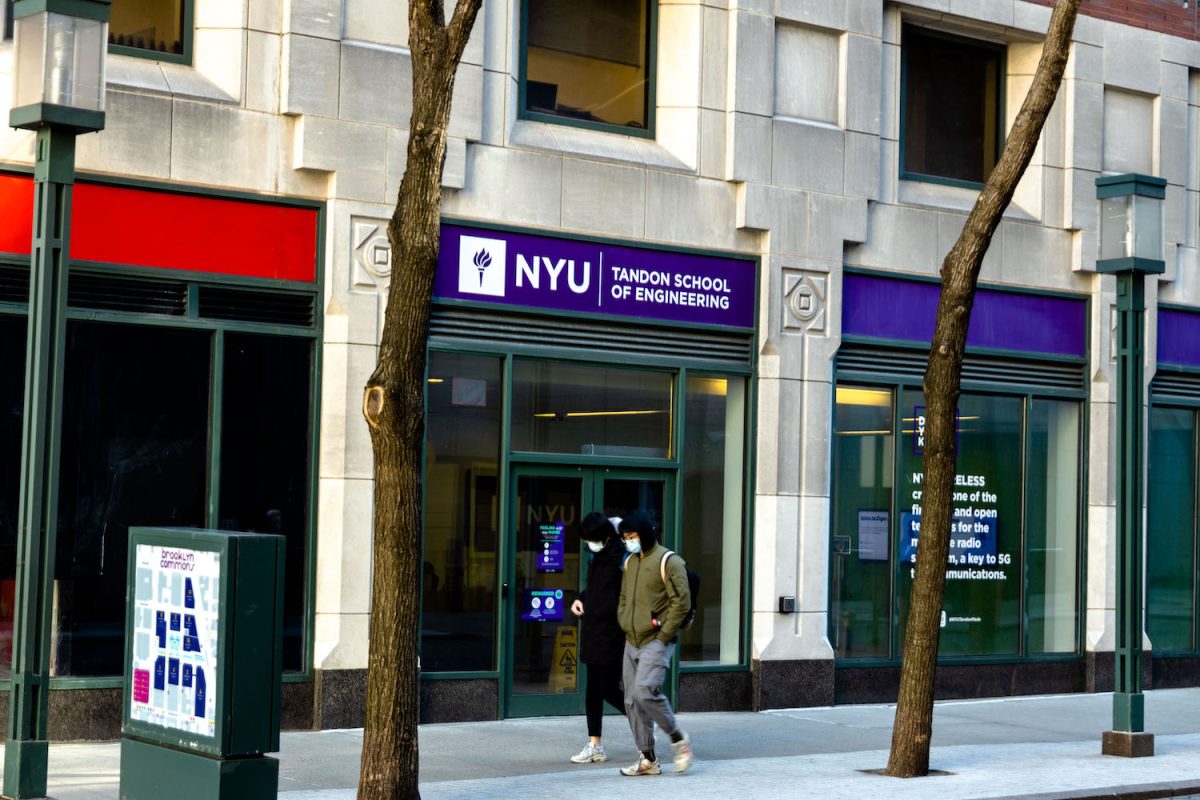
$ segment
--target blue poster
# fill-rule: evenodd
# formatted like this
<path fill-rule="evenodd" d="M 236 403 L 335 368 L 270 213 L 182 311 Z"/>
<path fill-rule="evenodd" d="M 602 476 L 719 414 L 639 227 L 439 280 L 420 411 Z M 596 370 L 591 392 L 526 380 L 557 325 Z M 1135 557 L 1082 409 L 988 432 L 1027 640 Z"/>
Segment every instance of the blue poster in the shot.
<path fill-rule="evenodd" d="M 536 589 L 532 590 L 525 590 L 522 607 L 521 619 L 527 621 L 546 621 L 559 620 L 563 619 L 564 592 L 560 589 Z"/>
<path fill-rule="evenodd" d="M 537 562 L 537 571 L 541 573 L 562 573 L 564 566 L 564 553 L 565 527 L 562 521 L 554 523 L 539 525 L 540 537 L 540 551 L 536 554 Z"/>

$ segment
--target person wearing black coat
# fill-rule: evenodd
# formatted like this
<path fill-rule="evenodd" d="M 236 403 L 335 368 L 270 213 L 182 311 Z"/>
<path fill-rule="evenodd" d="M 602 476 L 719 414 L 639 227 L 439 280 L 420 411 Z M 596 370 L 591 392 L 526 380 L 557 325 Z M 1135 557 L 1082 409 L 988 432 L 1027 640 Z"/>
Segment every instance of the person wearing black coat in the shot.
<path fill-rule="evenodd" d="M 571 610 L 582 622 L 580 660 L 587 665 L 585 703 L 589 740 L 582 750 L 570 758 L 573 763 L 599 763 L 607 760 L 601 736 L 604 701 L 625 714 L 623 691 L 620 686 L 625 637 L 617 622 L 617 608 L 622 577 L 621 567 L 626 551 L 617 529 L 620 518 L 606 518 L 598 512 L 592 512 L 582 520 L 581 535 L 592 554 L 586 588 L 572 604 Z"/>

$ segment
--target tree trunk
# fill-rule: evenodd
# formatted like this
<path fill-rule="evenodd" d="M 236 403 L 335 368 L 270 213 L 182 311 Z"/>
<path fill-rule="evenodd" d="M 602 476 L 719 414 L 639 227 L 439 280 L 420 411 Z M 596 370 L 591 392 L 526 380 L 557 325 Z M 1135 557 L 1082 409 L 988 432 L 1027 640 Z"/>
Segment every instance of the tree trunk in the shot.
<path fill-rule="evenodd" d="M 953 508 L 952 497 L 956 463 L 956 415 L 963 355 L 979 271 L 992 237 L 1020 179 L 1028 165 L 1058 91 L 1069 54 L 1071 36 L 1081 0 L 1057 0 L 1037 71 L 999 160 L 985 184 L 957 242 L 946 257 L 941 268 L 942 285 L 924 385 L 926 408 L 923 503 L 918 555 L 905 637 L 899 693 L 887 774 L 896 777 L 922 776 L 928 774 L 937 654 Z"/>
<path fill-rule="evenodd" d="M 359 800 L 419 799 L 418 773 L 419 670 L 417 661 L 422 547 L 422 451 L 424 428 L 424 381 L 433 279 L 438 256 L 442 173 L 455 74 L 482 0 L 459 0 L 449 25 L 445 25 L 441 0 L 411 0 L 409 11 L 413 93 L 406 169 L 387 233 L 392 250 L 391 286 L 381 339 L 378 364 L 365 388 L 363 412 L 370 429 L 375 466 L 372 598 L 364 736 L 358 792 Z"/>

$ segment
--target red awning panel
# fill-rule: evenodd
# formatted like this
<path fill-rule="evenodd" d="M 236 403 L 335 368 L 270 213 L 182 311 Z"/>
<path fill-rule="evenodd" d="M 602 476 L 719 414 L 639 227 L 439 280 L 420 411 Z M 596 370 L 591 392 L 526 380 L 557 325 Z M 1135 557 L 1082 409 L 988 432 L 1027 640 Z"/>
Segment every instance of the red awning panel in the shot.
<path fill-rule="evenodd" d="M 307 282 L 316 281 L 318 212 L 314 209 L 115 186 L 81 183 L 74 186 L 70 258 L 77 260 Z M 0 252 L 29 254 L 32 226 L 33 183 L 28 176 L 0 176 Z"/>
<path fill-rule="evenodd" d="M 0 253 L 8 253 L 28 256 L 31 252 L 33 221 L 33 181 L 29 176 L 0 175 Z"/>

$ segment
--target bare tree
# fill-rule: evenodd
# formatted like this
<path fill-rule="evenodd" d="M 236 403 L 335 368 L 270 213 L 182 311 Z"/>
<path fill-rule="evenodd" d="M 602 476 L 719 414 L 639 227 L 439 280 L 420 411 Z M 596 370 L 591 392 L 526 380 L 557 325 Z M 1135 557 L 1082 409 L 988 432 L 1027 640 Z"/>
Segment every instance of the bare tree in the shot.
<path fill-rule="evenodd" d="M 1059 89 L 1069 55 L 1072 32 L 1081 0 L 1057 0 L 1034 78 L 999 159 L 982 190 L 957 241 L 941 266 L 942 285 L 924 384 L 926 407 L 923 510 L 916 572 L 911 595 L 891 748 L 886 774 L 898 777 L 924 776 L 928 773 L 940 622 L 953 511 L 952 496 L 956 464 L 956 416 L 964 348 L 981 265 L 1001 217 L 1029 163 Z"/>
<path fill-rule="evenodd" d="M 441 183 L 455 74 L 483 0 L 458 0 L 448 25 L 445 20 L 443 0 L 409 0 L 409 34 L 413 90 L 406 168 L 388 230 L 391 253 L 391 283 L 376 369 L 365 387 L 363 412 L 370 429 L 375 464 L 372 596 L 365 725 L 358 792 L 359 800 L 419 799 L 418 775 L 419 670 L 417 661 L 421 571 L 422 502 L 421 463 L 424 428 L 424 378 L 433 281 L 439 250 Z"/>

